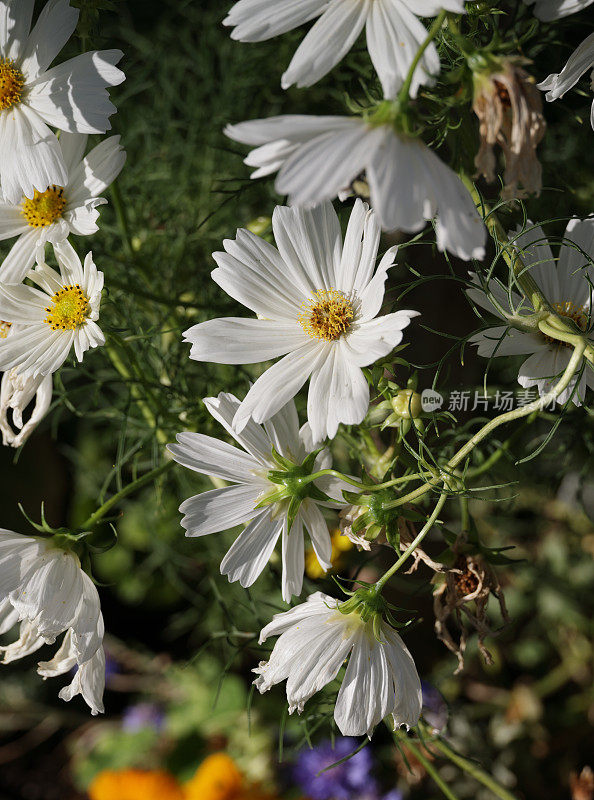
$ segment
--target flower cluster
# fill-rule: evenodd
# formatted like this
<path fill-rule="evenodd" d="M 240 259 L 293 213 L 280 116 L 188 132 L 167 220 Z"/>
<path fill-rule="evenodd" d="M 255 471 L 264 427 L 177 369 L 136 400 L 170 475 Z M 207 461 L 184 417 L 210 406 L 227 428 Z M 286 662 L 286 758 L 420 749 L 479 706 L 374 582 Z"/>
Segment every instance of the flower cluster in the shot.
<path fill-rule="evenodd" d="M 270 562 L 280 564 L 278 586 L 285 604 L 302 597 L 308 546 L 323 572 L 331 569 L 334 543 L 328 517 L 342 516 L 344 538 L 367 551 L 385 544 L 396 557 L 383 575 L 354 576 L 345 601 L 318 591 L 274 617 L 260 632 L 258 646 L 277 636 L 276 644 L 253 670 L 261 694 L 284 682 L 289 713 L 301 712 L 318 692 L 332 698 L 334 723 L 343 736 L 370 736 L 382 721 L 408 729 L 417 726 L 424 706 L 420 678 L 384 588 L 409 557 L 412 572 L 422 563 L 441 577 L 435 596 L 436 634 L 462 662 L 466 631 L 456 644 L 446 625 L 451 615 L 471 622 L 486 658 L 487 600 L 494 593 L 505 610 L 499 583 L 467 518 L 439 563 L 420 547 L 450 496 L 458 495 L 467 506 L 466 482 L 483 468 L 470 463 L 471 451 L 499 425 L 542 411 L 547 402 L 580 406 L 594 383 L 593 289 L 594 283 L 594 217 L 570 221 L 556 257 L 540 227 L 528 221 L 508 234 L 446 146 L 429 111 L 441 81 L 457 82 L 470 120 L 478 117 L 478 147 L 469 154 L 482 177 L 495 182 L 498 144 L 505 158 L 501 202 L 539 193 L 542 183 L 537 148 L 546 133 L 541 88 L 554 101 L 594 64 L 592 36 L 585 40 L 561 72 L 536 85 L 526 60 L 493 41 L 483 53 L 468 47 L 460 32 L 472 12 L 462 0 L 237 0 L 223 22 L 241 42 L 263 41 L 315 20 L 282 77 L 281 87 L 309 87 L 332 71 L 364 32 L 378 83 L 363 105 L 350 103 L 348 116 L 289 114 L 226 125 L 226 136 L 252 149 L 245 159 L 254 179 L 274 175 L 274 187 L 289 203 L 273 208 L 270 237 L 242 228 L 214 254 L 213 282 L 247 312 L 242 316 L 196 320 L 183 334 L 192 362 L 260 366 L 244 397 L 224 391 L 202 399 L 202 406 L 225 431 L 224 439 L 185 429 L 167 447 L 169 460 L 138 480 L 139 487 L 175 463 L 211 480 L 215 488 L 187 497 L 179 507 L 186 536 L 196 538 L 238 529 L 219 569 L 229 582 L 252 588 Z M 33 0 L 0 0 L 0 240 L 16 239 L 0 268 L 0 427 L 5 445 L 20 446 L 51 407 L 52 378 L 73 351 L 77 360 L 106 341 L 98 323 L 104 278 L 88 252 L 81 260 L 69 237 L 95 234 L 102 195 L 120 173 L 126 156 L 116 135 L 87 150 L 87 134 L 107 132 L 113 110 L 106 89 L 122 82 L 119 51 L 90 52 L 49 68 L 77 25 L 78 13 L 67 0 L 49 0 L 31 31 Z M 472 431 L 458 449 L 434 458 L 421 439 L 437 417 L 425 408 L 415 374 L 403 388 L 390 370 L 409 361 L 393 355 L 414 340 L 419 312 L 405 307 L 411 280 L 399 295 L 385 291 L 401 253 L 395 242 L 417 243 L 430 237 L 443 257 L 474 261 L 465 293 L 474 306 L 494 314 L 503 322 L 468 337 L 481 357 L 526 355 L 517 379 L 524 389 L 535 387 L 539 398 Z M 0 635 L 21 623 L 18 640 L 0 649 L 5 664 L 65 637 L 55 656 L 37 669 L 44 678 L 77 670 L 62 699 L 81 693 L 94 714 L 101 711 L 105 676 L 104 631 L 97 590 L 86 572 L 87 538 L 104 513 L 132 490 L 128 487 L 104 504 L 75 532 L 40 527 L 37 538 L 0 530 Z M 230 779 L 229 797 L 248 797 L 238 772 L 213 762 L 182 788 L 166 773 L 103 774 L 94 785 L 91 795 L 204 797 L 212 777 Z M 536 0 L 534 14 L 543 21 L 571 14 L 590 2 Z M 438 45 L 442 37 L 458 61 L 445 80 Z M 490 230 L 498 248 L 491 269 L 483 270 Z M 359 478 L 334 468 L 354 452 Z M 431 513 L 420 512 L 418 502 L 430 493 L 438 498 Z M 321 800 L 326 789 L 319 780 L 303 789 Z M 355 758 L 340 778 L 355 785 Z M 379 798 L 378 784 L 367 781 L 366 797 Z M 392 442 L 382 450 L 381 432 L 391 427 Z M 508 283 L 495 276 L 501 262 L 507 266 Z M 334 200 L 350 209 L 337 214 Z"/>
<path fill-rule="evenodd" d="M 0 29 L 0 201 L 0 240 L 17 239 L 0 267 L 0 318 L 4 325 L 0 342 L 0 368 L 3 372 L 0 415 L 4 444 L 19 447 L 47 411 L 51 401 L 51 376 L 64 362 L 73 348 L 79 362 L 87 349 L 105 343 L 97 324 L 103 279 L 88 252 L 83 265 L 68 239 L 71 234 L 87 236 L 97 232 L 98 205 L 108 202 L 100 196 L 121 171 L 126 157 L 118 136 L 109 137 L 85 155 L 89 134 L 103 134 L 111 127 L 109 118 L 115 111 L 106 88 L 122 83 L 125 74 L 116 67 L 123 54 L 117 50 L 87 52 L 56 66 L 50 66 L 75 30 L 80 12 L 66 0 L 49 0 L 31 29 L 32 0 L 1 0 L 0 13 L 5 22 Z M 46 263 L 46 245 L 51 243 L 60 269 L 56 271 Z M 36 408 L 25 425 L 21 416 L 32 397 L 37 396 Z M 29 277 L 38 289 L 22 283 Z"/>
<path fill-rule="evenodd" d="M 0 267 L 0 369 L 3 373 L 0 389 L 0 426 L 4 445 L 21 446 L 47 412 L 52 402 L 52 376 L 64 363 L 73 349 L 79 363 L 87 350 L 105 344 L 98 322 L 104 275 L 97 268 L 89 251 L 82 261 L 69 239 L 71 234 L 87 236 L 97 232 L 98 205 L 108 202 L 100 196 L 118 175 L 126 159 L 118 136 L 109 137 L 86 154 L 88 134 L 104 134 L 110 127 L 109 117 L 115 112 L 106 88 L 122 83 L 125 74 L 116 67 L 123 54 L 118 50 L 87 52 L 55 66 L 50 66 L 76 29 L 80 12 L 66 0 L 48 0 L 31 29 L 34 0 L 0 0 L 0 240 L 17 239 Z M 76 537 L 44 530 L 42 536 L 33 538 L 2 530 L 0 536 L 0 634 L 8 633 L 17 622 L 21 624 L 18 640 L 0 649 L 3 664 L 25 657 L 64 634 L 61 646 L 51 660 L 39 662 L 38 673 L 44 678 L 75 672 L 71 684 L 59 692 L 65 701 L 80 693 L 95 715 L 103 710 L 102 698 L 105 681 L 104 626 L 96 587 L 81 565 Z M 47 264 L 47 244 L 51 247 L 58 269 Z M 35 405 L 27 421 L 22 418 L 33 398 Z"/>

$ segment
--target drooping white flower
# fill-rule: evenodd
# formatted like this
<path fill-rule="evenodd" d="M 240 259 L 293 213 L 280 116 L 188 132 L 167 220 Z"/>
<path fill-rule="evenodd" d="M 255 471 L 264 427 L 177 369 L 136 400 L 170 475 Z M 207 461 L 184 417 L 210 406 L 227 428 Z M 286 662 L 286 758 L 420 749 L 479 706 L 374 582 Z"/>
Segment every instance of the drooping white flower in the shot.
<path fill-rule="evenodd" d="M 591 327 L 593 267 L 591 261 L 594 256 L 594 217 L 581 221 L 576 219 L 569 221 L 557 260 L 553 255 L 542 229 L 529 223 L 528 229 L 514 237 L 514 245 L 533 279 L 542 293 L 559 315 L 570 318 L 585 332 Z M 568 364 L 572 351 L 571 346 L 552 339 L 539 331 L 529 332 L 503 325 L 487 329 L 473 336 L 470 341 L 477 346 L 479 355 L 489 358 L 494 356 L 529 355 L 519 369 L 518 383 L 525 388 L 536 387 L 541 397 L 551 390 Z M 506 287 L 493 280 L 487 286 L 501 309 L 495 308 L 484 292 L 477 288 L 466 290 L 469 297 L 477 304 L 507 321 L 506 313 L 534 313 L 534 309 L 529 301 L 512 291 L 511 298 Z M 594 373 L 587 368 L 583 372 L 572 398 L 573 403 L 578 406 L 583 402 L 587 386 L 594 389 Z M 567 387 L 557 398 L 556 402 L 561 405 L 565 404 L 574 390 L 578 378 L 574 378 Z M 479 287 L 478 278 L 473 275 L 473 282 Z"/>
<path fill-rule="evenodd" d="M 320 17 L 302 42 L 282 78 L 282 86 L 285 90 L 294 84 L 302 88 L 313 85 L 337 65 L 350 50 L 365 26 L 369 54 L 381 81 L 385 98 L 395 98 L 427 33 L 419 18 L 435 16 L 443 9 L 464 14 L 464 0 L 347 0 L 304 0 L 295 3 L 284 0 L 239 0 L 231 9 L 223 24 L 234 27 L 231 38 L 246 42 L 263 41 L 293 29 L 315 18 Z M 411 86 L 411 96 L 416 96 L 419 85 L 433 83 L 441 65 L 435 44 L 431 42 L 422 56 L 414 74 Z"/>
<path fill-rule="evenodd" d="M 535 16 L 544 21 L 550 21 L 570 15 L 588 7 L 594 0 L 523 0 L 526 4 L 530 5 L 534 4 L 534 10 Z"/>
<path fill-rule="evenodd" d="M 261 632 L 259 642 L 263 643 L 269 636 L 279 636 L 269 659 L 253 670 L 260 676 L 253 682 L 261 693 L 269 690 L 272 686 L 285 680 L 289 712 L 302 712 L 305 703 L 317 692 L 336 678 L 347 656 L 349 661 L 336 702 L 334 718 L 341 733 L 346 736 L 371 735 L 374 727 L 390 714 L 395 726 L 415 726 L 421 713 L 422 699 L 420 680 L 412 657 L 398 633 L 383 620 L 374 630 L 373 619 L 364 622 L 359 612 L 343 613 L 338 610 L 339 600 L 317 591 L 303 603 L 286 612 L 275 615 L 272 621 Z"/>
<path fill-rule="evenodd" d="M 47 412 L 51 404 L 52 394 L 52 375 L 33 377 L 26 375 L 19 375 L 14 368 L 3 374 L 0 386 L 0 431 L 2 432 L 3 444 L 18 448 L 25 442 Z M 23 423 L 23 414 L 34 398 L 35 404 L 27 421 Z M 9 411 L 12 411 L 12 423 L 9 419 Z"/>
<path fill-rule="evenodd" d="M 209 412 L 241 446 L 243 451 L 206 435 L 187 432 L 178 434 L 176 443 L 167 447 L 177 462 L 199 473 L 223 479 L 232 485 L 200 493 L 183 502 L 179 510 L 185 515 L 182 521 L 187 536 L 202 536 L 246 524 L 221 563 L 221 573 L 245 587 L 252 586 L 270 558 L 278 539 L 282 534 L 282 596 L 287 601 L 301 592 L 304 572 L 304 528 L 309 534 L 316 557 L 324 569 L 330 569 L 332 547 L 328 527 L 320 509 L 320 503 L 305 490 L 296 510 L 291 508 L 291 493 L 278 493 L 285 488 L 282 476 L 297 478 L 329 467 L 332 459 L 327 449 L 320 452 L 306 472 L 300 468 L 307 456 L 314 450 L 308 425 L 299 430 L 297 411 L 292 400 L 262 426 L 249 420 L 240 434 L 233 428 L 233 421 L 241 402 L 231 394 L 220 393 L 217 398 L 206 398 L 204 402 Z M 335 482 L 319 479 L 316 484 L 337 500 L 342 497 Z M 274 456 L 273 448 L 288 463 L 283 466 Z M 275 497 L 275 501 L 258 507 L 261 502 Z M 271 471 L 275 473 L 276 483 L 270 478 Z"/>
<path fill-rule="evenodd" d="M 16 204 L 0 201 L 0 240 L 19 237 L 8 255 L 0 267 L 0 281 L 6 283 L 20 283 L 34 263 L 37 249 L 47 242 L 55 244 L 65 241 L 71 233 L 81 235 L 91 235 L 98 230 L 97 222 L 99 215 L 97 207 L 107 202 L 101 195 L 119 174 L 127 156 L 119 143 L 120 137 L 115 135 L 103 141 L 83 158 L 88 136 L 84 134 L 72 134 L 63 132 L 58 141 L 69 178 L 64 186 L 52 185 L 42 192 L 36 190 L 33 198 L 24 197 Z"/>
<path fill-rule="evenodd" d="M 50 69 L 51 64 L 75 30 L 79 14 L 78 10 L 70 7 L 69 0 L 48 0 L 34 27 L 30 31 L 34 0 L 0 0 L 0 174 L 0 189 L 9 202 L 17 204 L 23 195 L 32 199 L 35 189 L 42 193 L 51 185 L 64 186 L 68 183 L 68 171 L 56 136 L 48 126 L 65 131 L 84 133 L 103 133 L 110 128 L 109 117 L 116 109 L 110 101 L 105 87 L 119 85 L 126 77 L 116 66 L 123 54 L 118 50 L 97 51 L 84 53 Z"/>
<path fill-rule="evenodd" d="M 192 345 L 190 357 L 196 360 L 230 364 L 253 363 L 284 356 L 256 380 L 235 414 L 233 425 L 240 431 L 250 418 L 263 423 L 281 409 L 311 377 L 308 399 L 308 418 L 315 443 L 335 435 L 339 424 L 357 424 L 363 420 L 369 406 L 369 388 L 361 368 L 388 354 L 402 340 L 402 332 L 417 312 L 404 310 L 378 317 L 384 296 L 384 286 L 388 269 L 393 265 L 396 248 L 388 250 L 374 271 L 381 232 L 375 216 L 362 201 L 357 201 L 351 215 L 343 246 L 340 225 L 332 205 L 328 203 L 307 210 L 276 206 L 272 223 L 278 249 L 248 231 L 240 228 L 235 239 L 224 241 L 225 252 L 213 254 L 218 266 L 211 276 L 228 294 L 257 314 L 258 318 L 215 319 L 195 325 L 183 334 Z"/>
<path fill-rule="evenodd" d="M 53 246 L 60 269 L 59 273 L 40 260 L 28 276 L 39 288 L 24 285 L 0 284 L 0 319 L 17 326 L 16 330 L 0 340 L 0 370 L 15 369 L 18 375 L 45 376 L 54 372 L 64 363 L 73 346 L 77 359 L 81 361 L 86 350 L 103 344 L 105 339 L 97 324 L 104 274 L 97 269 L 89 252 L 85 258 L 84 267 L 71 244 L 66 241 Z"/>
<path fill-rule="evenodd" d="M 571 56 L 560 73 L 550 75 L 537 86 L 542 90 L 547 91 L 546 100 L 552 102 L 561 97 L 578 82 L 584 73 L 594 67 L 594 32 L 582 42 Z M 594 100 L 593 99 L 590 118 L 592 127 L 594 130 Z M 591 74 L 591 81 L 590 88 L 594 91 L 594 68 Z"/>
<path fill-rule="evenodd" d="M 80 561 L 74 553 L 56 547 L 50 539 L 25 536 L 0 528 L 0 634 L 7 633 L 20 619 L 20 635 L 17 641 L 0 649 L 2 663 L 8 663 L 35 652 L 45 644 L 53 644 L 58 636 L 65 634 L 63 642 L 53 659 L 48 662 L 40 662 L 38 672 L 44 677 L 64 674 L 77 665 L 78 670 L 71 684 L 63 689 L 58 696 L 67 701 L 80 692 L 94 714 L 103 711 L 102 698 L 105 678 L 103 646 L 104 626 L 96 587 L 80 566 Z"/>
<path fill-rule="evenodd" d="M 384 230 L 414 233 L 422 229 L 428 221 L 436 218 L 437 247 L 464 259 L 483 258 L 486 230 L 469 193 L 456 174 L 419 139 L 398 133 L 391 123 L 373 125 L 358 117 L 289 115 L 228 125 L 224 132 L 233 140 L 256 147 L 245 159 L 246 165 L 258 168 L 250 177 L 257 178 L 279 171 L 274 185 L 279 194 L 288 195 L 291 205 L 307 206 L 337 197 L 364 171 L 369 186 L 370 202 Z"/>

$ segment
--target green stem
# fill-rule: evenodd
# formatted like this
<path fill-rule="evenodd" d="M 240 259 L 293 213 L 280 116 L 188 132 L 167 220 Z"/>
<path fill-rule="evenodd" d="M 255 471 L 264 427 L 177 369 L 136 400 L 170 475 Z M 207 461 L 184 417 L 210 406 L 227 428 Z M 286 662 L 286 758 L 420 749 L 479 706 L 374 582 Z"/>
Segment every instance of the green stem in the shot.
<path fill-rule="evenodd" d="M 532 416 L 527 418 L 521 426 L 501 444 L 501 446 L 490 455 L 483 463 L 476 467 L 466 471 L 465 478 L 475 478 L 490 470 L 493 465 L 498 462 L 503 455 L 509 452 L 510 448 L 521 435 L 527 426 L 533 423 L 538 416 L 533 412 Z"/>
<path fill-rule="evenodd" d="M 435 739 L 430 743 L 453 763 L 477 781 L 486 787 L 501 800 L 519 800 L 516 796 L 512 794 L 503 787 L 493 778 L 480 767 L 468 759 L 460 755 L 453 750 L 440 739 Z"/>
<path fill-rule="evenodd" d="M 113 365 L 117 371 L 128 383 L 130 393 L 136 402 L 142 415 L 151 428 L 155 429 L 155 435 L 159 444 L 165 444 L 168 440 L 167 434 L 158 426 L 156 417 L 150 406 L 145 399 L 143 393 L 137 384 L 135 377 L 123 361 L 116 348 L 109 342 L 105 345 L 105 349 Z"/>
<path fill-rule="evenodd" d="M 447 492 L 443 491 L 431 515 L 416 537 L 406 550 L 402 554 L 398 560 L 393 564 L 375 584 L 376 591 L 381 592 L 383 587 L 386 583 L 414 551 L 422 541 L 430 530 L 437 519 L 440 512 L 447 498 Z"/>
<path fill-rule="evenodd" d="M 127 217 L 122 196 L 119 187 L 117 179 L 111 186 L 111 196 L 113 205 L 120 230 L 129 255 L 135 259 L 135 252 L 133 246 Z"/>
<path fill-rule="evenodd" d="M 402 108 L 408 103 L 410 90 L 415 71 L 425 51 L 442 27 L 448 11 L 442 10 L 436 18 L 431 26 L 425 39 L 418 50 L 409 68 L 407 75 L 401 88 L 398 94 L 398 100 Z"/>
<path fill-rule="evenodd" d="M 175 465 L 176 462 L 169 460 L 129 484 L 104 503 L 92 514 L 88 518 L 80 527 L 86 530 L 90 529 L 96 525 L 105 515 L 109 511 L 122 500 L 122 499 L 151 482 Z"/>
<path fill-rule="evenodd" d="M 449 473 L 457 467 L 475 447 L 479 443 L 495 429 L 503 424 L 528 416 L 534 411 L 540 410 L 562 393 L 571 381 L 581 362 L 586 346 L 585 342 L 581 341 L 575 347 L 566 369 L 558 382 L 549 392 L 523 407 L 507 412 L 489 421 L 448 461 L 443 470 L 444 473 Z M 382 506 L 386 509 L 391 509 L 413 501 L 424 495 L 437 485 L 435 480 L 406 495 Z"/>
<path fill-rule="evenodd" d="M 482 214 L 486 226 L 504 260 L 510 268 L 523 292 L 530 301 L 536 311 L 540 310 L 543 306 L 548 307 L 548 303 L 541 293 L 537 285 L 518 254 L 510 244 L 506 233 L 501 223 L 496 215 L 484 201 L 473 182 L 466 174 L 460 172 L 460 178 L 473 198 L 475 204 Z"/>
<path fill-rule="evenodd" d="M 459 798 L 452 792 L 439 775 L 433 765 L 418 746 L 410 739 L 402 736 L 401 740 L 406 748 L 410 750 L 422 765 L 428 774 L 444 795 L 449 800 L 459 800 Z"/>

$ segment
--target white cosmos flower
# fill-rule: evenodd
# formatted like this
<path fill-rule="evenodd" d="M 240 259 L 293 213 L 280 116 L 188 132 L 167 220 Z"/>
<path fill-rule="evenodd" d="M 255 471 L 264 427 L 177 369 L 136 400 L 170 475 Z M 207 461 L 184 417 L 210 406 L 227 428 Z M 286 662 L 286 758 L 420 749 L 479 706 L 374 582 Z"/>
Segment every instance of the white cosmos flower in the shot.
<path fill-rule="evenodd" d="M 272 221 L 277 249 L 247 230 L 239 229 L 235 240 L 224 241 L 225 251 L 213 254 L 218 266 L 211 277 L 232 297 L 257 314 L 258 318 L 218 318 L 194 326 L 183 334 L 192 345 L 190 357 L 196 360 L 230 364 L 253 363 L 285 356 L 256 380 L 236 412 L 232 425 L 241 431 L 251 417 L 257 422 L 265 422 L 293 398 L 309 378 L 308 419 L 315 443 L 336 434 L 339 423 L 356 424 L 363 420 L 369 406 L 369 388 L 361 368 L 389 354 L 402 339 L 402 332 L 417 312 L 404 310 L 377 317 L 382 305 L 387 271 L 394 263 L 396 248 L 388 250 L 374 271 L 381 233 L 375 216 L 362 201 L 357 201 L 351 214 L 343 246 L 340 224 L 331 203 L 308 210 L 276 206 Z"/>
<path fill-rule="evenodd" d="M 260 675 L 254 682 L 261 693 L 268 691 L 272 686 L 285 680 L 289 712 L 296 710 L 301 713 L 307 700 L 336 677 L 346 658 L 350 656 L 335 707 L 334 718 L 341 733 L 346 736 L 371 735 L 374 727 L 390 714 L 395 726 L 415 726 L 421 713 L 422 699 L 420 680 L 412 657 L 398 633 L 384 621 L 380 622 L 379 640 L 374 637 L 372 619 L 365 624 L 357 611 L 345 614 L 337 610 L 339 601 L 318 591 L 303 603 L 286 612 L 277 614 L 261 632 L 259 642 L 263 643 L 269 636 L 280 635 L 268 660 L 252 671 Z"/>
<path fill-rule="evenodd" d="M 34 262 L 37 249 L 47 242 L 56 243 L 65 241 L 71 233 L 81 235 L 91 235 L 98 230 L 97 220 L 100 215 L 96 207 L 108 202 L 101 195 L 119 174 L 127 157 L 118 136 L 109 137 L 94 148 L 83 158 L 88 136 L 84 134 L 72 134 L 63 132 L 59 140 L 59 146 L 67 169 L 68 179 L 64 186 L 52 185 L 42 192 L 36 190 L 33 198 L 22 198 L 18 203 L 0 202 L 0 240 L 19 237 L 8 255 L 0 267 L 0 281 L 7 283 L 21 283 Z"/>
<path fill-rule="evenodd" d="M 464 0 L 299 0 L 239 0 L 231 9 L 223 24 L 234 27 L 232 38 L 248 42 L 262 41 L 293 29 L 315 18 L 319 18 L 299 47 L 282 79 L 282 86 L 285 90 L 294 84 L 302 88 L 313 85 L 337 65 L 350 50 L 365 26 L 369 54 L 381 81 L 385 98 L 395 98 L 428 31 L 418 18 L 435 16 L 443 9 L 464 14 Z M 411 96 L 415 97 L 420 84 L 431 84 L 440 67 L 436 46 L 431 42 L 422 56 L 414 74 L 411 86 Z"/>
<path fill-rule="evenodd" d="M 109 117 L 116 109 L 110 101 L 105 87 L 119 85 L 126 76 L 115 66 L 124 54 L 118 50 L 95 51 L 82 54 L 50 69 L 50 65 L 75 30 L 80 11 L 71 7 L 68 0 L 48 0 L 34 27 L 30 31 L 34 0 L 0 0 L 0 153 L 0 187 L 7 200 L 16 205 L 23 195 L 33 198 L 35 189 L 42 192 L 52 185 L 65 186 L 68 181 L 68 171 L 56 136 L 48 126 L 65 131 L 84 133 L 103 133 L 110 128 Z"/>
<path fill-rule="evenodd" d="M 52 375 L 38 375 L 34 377 L 27 375 L 19 375 L 14 368 L 3 374 L 0 386 L 0 430 L 2 434 L 3 444 L 18 448 L 25 442 L 47 412 L 50 406 L 52 397 Z M 28 420 L 23 423 L 23 414 L 34 398 L 35 404 Z M 12 424 L 9 420 L 9 410 L 12 411 Z"/>
<path fill-rule="evenodd" d="M 22 658 L 38 650 L 45 644 L 53 644 L 58 636 L 65 634 L 62 644 L 52 660 L 48 662 L 40 662 L 38 672 L 44 677 L 63 674 L 78 666 L 78 670 L 71 684 L 63 689 L 58 696 L 67 701 L 80 692 L 94 714 L 103 711 L 102 698 L 104 686 L 104 657 L 102 644 L 104 627 L 97 590 L 91 579 L 83 571 L 76 555 L 54 546 L 51 540 L 25 536 L 0 528 L 0 634 L 5 634 L 20 620 L 20 635 L 17 641 L 0 648 L 1 662 L 6 663 Z"/>
<path fill-rule="evenodd" d="M 246 165 L 258 168 L 250 177 L 255 178 L 279 171 L 274 185 L 279 194 L 288 195 L 291 205 L 307 206 L 337 197 L 364 171 L 369 186 L 370 202 L 384 230 L 414 233 L 422 229 L 428 221 L 436 217 L 437 246 L 441 251 L 446 250 L 463 259 L 483 258 L 486 230 L 469 193 L 456 174 L 433 153 L 421 140 L 398 133 L 391 123 L 372 125 L 357 117 L 289 115 L 228 125 L 224 132 L 233 140 L 256 147 L 245 160 Z"/>
<path fill-rule="evenodd" d="M 534 10 L 535 16 L 544 21 L 550 21 L 570 15 L 588 7 L 594 0 L 523 0 L 526 4 L 531 5 L 534 3 Z"/>
<path fill-rule="evenodd" d="M 278 539 L 282 534 L 282 594 L 285 601 L 301 593 L 304 571 L 304 528 L 308 532 L 316 557 L 325 570 L 331 567 L 331 538 L 318 501 L 308 496 L 304 497 L 289 530 L 289 496 L 259 508 L 262 499 L 277 493 L 283 486 L 268 479 L 269 472 L 283 470 L 273 458 L 273 449 L 297 466 L 314 450 L 308 425 L 299 430 L 296 406 L 292 400 L 262 426 L 250 420 L 239 434 L 233 427 L 233 420 L 241 402 L 231 394 L 220 393 L 218 397 L 204 399 L 206 407 L 243 449 L 238 449 L 224 442 L 202 434 L 186 432 L 177 435 L 177 443 L 167 447 L 177 462 L 197 472 L 230 482 L 230 486 L 201 493 L 186 500 L 178 509 L 185 515 L 182 521 L 187 536 L 202 536 L 246 524 L 222 561 L 220 571 L 232 582 L 238 580 L 243 587 L 251 586 L 261 573 L 270 558 Z M 316 456 L 311 472 L 329 468 L 332 458 L 326 449 Z M 335 498 L 340 498 L 338 482 L 321 479 L 317 482 L 318 486 Z"/>
<path fill-rule="evenodd" d="M 568 224 L 558 258 L 554 257 L 542 229 L 529 223 L 530 228 L 514 237 L 514 242 L 523 262 L 542 293 L 561 316 L 569 317 L 585 331 L 591 327 L 594 244 L 594 216 L 582 221 L 575 219 Z M 470 341 L 478 346 L 478 354 L 485 357 L 519 355 L 530 355 L 520 367 L 518 381 L 523 388 L 537 387 L 540 397 L 550 391 L 568 364 L 572 351 L 571 346 L 553 340 L 540 332 L 525 332 L 505 325 L 487 329 L 473 336 Z M 515 292 L 511 292 L 511 303 L 507 289 L 494 280 L 489 283 L 489 289 L 505 314 L 495 308 L 482 290 L 472 288 L 466 292 L 475 303 L 506 320 L 506 313 L 535 313 L 532 305 Z M 572 399 L 576 406 L 583 402 L 587 386 L 594 389 L 594 373 L 585 367 Z M 564 405 L 573 392 L 576 382 L 576 377 L 557 398 L 557 404 Z M 479 285 L 478 279 L 473 275 L 473 282 Z"/>
<path fill-rule="evenodd" d="M 550 75 L 537 86 L 542 90 L 547 91 L 546 100 L 551 102 L 561 97 L 578 82 L 584 73 L 594 67 L 594 32 L 582 42 L 571 56 L 560 73 Z M 594 128 L 594 100 L 593 100 L 590 117 L 593 130 Z M 591 74 L 591 89 L 594 90 L 594 68 Z"/>
<path fill-rule="evenodd" d="M 85 258 L 84 267 L 71 244 L 67 241 L 53 246 L 60 269 L 59 273 L 40 260 L 28 276 L 39 288 L 24 285 L 0 284 L 0 319 L 19 327 L 0 341 L 0 370 L 16 369 L 17 374 L 34 376 L 52 374 L 62 365 L 73 347 L 77 359 L 81 361 L 86 350 L 104 343 L 104 337 L 97 324 L 104 274 L 98 271 L 89 252 Z"/>

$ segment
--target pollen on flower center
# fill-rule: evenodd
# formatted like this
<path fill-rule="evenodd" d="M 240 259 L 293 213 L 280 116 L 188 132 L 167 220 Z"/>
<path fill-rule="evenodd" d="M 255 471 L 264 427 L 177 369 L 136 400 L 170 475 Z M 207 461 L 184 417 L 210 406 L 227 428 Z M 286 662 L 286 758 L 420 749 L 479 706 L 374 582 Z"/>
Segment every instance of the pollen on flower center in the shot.
<path fill-rule="evenodd" d="M 5 110 L 20 102 L 25 81 L 25 79 L 20 69 L 18 69 L 12 60 L 4 58 L 0 58 L 0 111 Z"/>
<path fill-rule="evenodd" d="M 44 227 L 51 224 L 60 217 L 66 205 L 66 201 L 63 188 L 58 186 L 53 185 L 43 192 L 38 192 L 36 189 L 33 199 L 25 198 L 22 204 L 22 212 L 30 227 Z"/>
<path fill-rule="evenodd" d="M 11 327 L 13 324 L 4 320 L 0 320 L 0 338 L 3 339 L 7 337 Z"/>
<path fill-rule="evenodd" d="M 299 323 L 310 337 L 327 341 L 335 340 L 348 331 L 354 319 L 354 312 L 352 302 L 341 292 L 332 288 L 327 290 L 320 290 L 306 303 L 302 305 L 303 311 L 298 318 Z"/>
<path fill-rule="evenodd" d="M 65 286 L 54 294 L 52 298 L 53 306 L 49 306 L 45 309 L 48 315 L 44 321 L 49 324 L 52 330 L 73 330 L 83 324 L 89 313 L 90 309 L 89 302 L 79 284 Z"/>
<path fill-rule="evenodd" d="M 559 315 L 570 319 L 575 322 L 580 329 L 585 330 L 587 326 L 588 319 L 586 311 L 584 306 L 576 306 L 572 301 L 567 301 L 563 303 L 555 303 L 553 306 Z"/>

